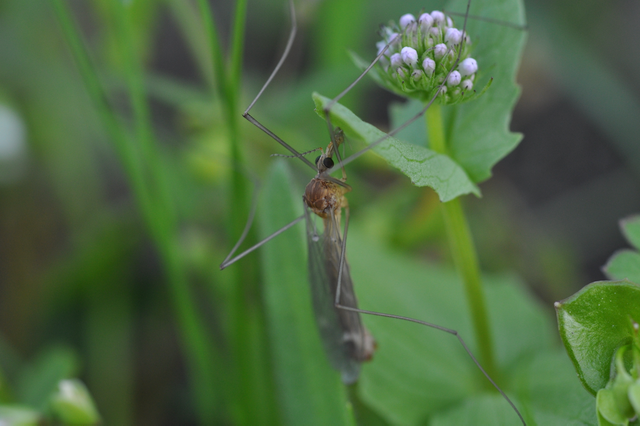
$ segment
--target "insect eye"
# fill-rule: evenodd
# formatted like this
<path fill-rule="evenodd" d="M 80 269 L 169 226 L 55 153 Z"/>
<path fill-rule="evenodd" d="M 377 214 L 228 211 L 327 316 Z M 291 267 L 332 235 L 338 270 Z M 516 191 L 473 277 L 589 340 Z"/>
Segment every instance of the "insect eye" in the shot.
<path fill-rule="evenodd" d="M 318 163 L 321 157 L 322 156 L 317 156 L 314 162 L 315 165 L 318 166 Z"/>
<path fill-rule="evenodd" d="M 323 160 L 323 165 L 328 169 L 332 168 L 334 165 L 334 161 L 329 157 L 328 157 Z"/>

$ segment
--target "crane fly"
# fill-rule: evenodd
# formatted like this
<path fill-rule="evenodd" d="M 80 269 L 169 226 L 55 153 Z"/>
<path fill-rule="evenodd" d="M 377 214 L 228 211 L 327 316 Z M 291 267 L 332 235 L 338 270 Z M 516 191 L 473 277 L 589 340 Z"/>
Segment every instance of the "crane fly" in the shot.
<path fill-rule="evenodd" d="M 343 179 L 335 179 L 327 173 L 334 165 L 333 154 L 338 152 L 338 146 L 344 142 L 344 134 L 340 128 L 336 128 L 333 139 L 323 154 L 316 158 L 317 174 L 306 187 L 304 196 L 309 263 L 309 277 L 316 320 L 322 339 L 324 347 L 333 367 L 341 373 L 343 382 L 350 384 L 357 380 L 361 362 L 372 359 L 375 346 L 372 336 L 364 326 L 358 312 L 341 308 L 348 307 L 357 310 L 357 302 L 345 254 L 346 234 L 349 216 L 348 203 L 344 193 L 351 191 L 351 187 L 345 183 L 347 177 L 343 170 Z M 309 212 L 311 212 L 323 219 L 324 234 L 319 233 Z M 341 211 L 344 207 L 346 214 L 344 239 L 340 233 Z"/>
<path fill-rule="evenodd" d="M 329 145 L 313 164 L 304 156 L 310 152 L 300 153 L 248 113 L 276 75 L 290 51 L 297 29 L 293 2 L 289 0 L 292 27 L 284 53 L 264 85 L 245 111 L 242 116 L 272 138 L 292 154 L 281 156 L 298 158 L 317 173 L 306 187 L 302 200 L 304 205 L 304 214 L 245 251 L 232 257 L 246 236 L 255 215 L 256 201 L 252 207 L 247 224 L 239 241 L 221 265 L 222 270 L 271 240 L 303 220 L 306 224 L 309 262 L 309 278 L 316 321 L 326 354 L 333 367 L 340 372 L 344 383 L 348 385 L 357 381 L 361 363 L 372 358 L 376 346 L 374 338 L 363 325 L 360 314 L 364 314 L 390 318 L 417 323 L 455 336 L 476 366 L 512 408 L 522 423 L 526 425 L 523 417 L 514 404 L 483 368 L 457 331 L 431 323 L 404 316 L 359 309 L 346 257 L 346 244 L 349 220 L 349 207 L 345 194 L 351 191 L 351 187 L 347 184 L 344 166 L 383 141 L 403 129 L 422 116 L 445 86 L 445 82 L 420 112 L 395 130 L 372 143 L 367 147 L 345 159 L 341 159 L 338 149 L 345 139 L 341 128 L 334 128 L 329 117 L 330 108 L 358 83 L 361 78 L 382 58 L 386 50 L 403 34 L 399 34 L 382 48 L 374 60 L 355 81 L 324 107 L 324 113 L 331 138 Z M 334 178 L 329 174 L 338 167 L 342 169 L 342 179 Z M 322 219 L 322 231 L 315 224 L 314 215 Z M 344 232 L 341 236 L 342 208 L 345 210 Z M 460 55 L 448 72 L 447 78 L 460 61 Z M 471 4 L 468 0 L 463 33 Z M 337 165 L 333 159 L 335 155 L 338 160 Z"/>

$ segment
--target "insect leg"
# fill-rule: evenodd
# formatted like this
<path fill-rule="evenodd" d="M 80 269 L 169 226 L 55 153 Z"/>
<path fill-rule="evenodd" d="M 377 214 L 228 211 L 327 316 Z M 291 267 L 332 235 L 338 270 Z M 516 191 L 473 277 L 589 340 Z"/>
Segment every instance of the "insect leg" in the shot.
<path fill-rule="evenodd" d="M 281 67 L 288 55 L 292 46 L 297 30 L 297 24 L 293 2 L 293 0 L 289 1 L 292 25 L 288 40 L 283 54 L 273 71 L 257 95 L 244 112 L 242 116 L 276 141 L 315 171 L 315 166 L 308 160 L 304 157 L 296 150 L 267 128 L 252 116 L 248 113 L 271 82 Z"/>
<path fill-rule="evenodd" d="M 248 249 L 236 256 L 230 259 L 246 236 L 255 215 L 255 202 L 249 218 L 249 219 L 241 237 L 241 238 L 224 261 L 220 264 L 220 269 L 223 269 L 239 260 L 271 240 L 289 229 L 304 219 L 304 215 L 302 215 L 272 234 Z"/>

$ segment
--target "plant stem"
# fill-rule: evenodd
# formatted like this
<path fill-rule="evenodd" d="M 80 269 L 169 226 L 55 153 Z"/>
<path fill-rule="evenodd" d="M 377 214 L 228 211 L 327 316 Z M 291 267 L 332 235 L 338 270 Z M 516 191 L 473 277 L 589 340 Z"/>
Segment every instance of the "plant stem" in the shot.
<path fill-rule="evenodd" d="M 493 343 L 488 318 L 485 297 L 482 285 L 477 256 L 470 230 L 459 197 L 442 204 L 442 210 L 445 220 L 449 243 L 456 267 L 463 281 L 467 301 L 471 315 L 475 337 L 479 350 L 479 361 L 488 374 L 495 380 L 499 380 L 493 350 Z M 441 154 L 447 154 L 447 145 L 440 105 L 434 104 L 426 111 L 426 122 L 430 145 L 431 149 Z M 487 386 L 492 388 L 489 382 L 483 381 Z"/>
<path fill-rule="evenodd" d="M 279 424 L 275 391 L 275 384 L 270 373 L 270 363 L 265 316 L 260 284 L 259 265 L 255 259 L 246 259 L 243 269 L 235 271 L 235 284 L 229 294 L 226 304 L 228 310 L 227 333 L 233 368 L 232 380 L 229 386 L 233 395 L 231 411 L 234 422 L 239 425 L 268 424 Z M 239 122 L 241 114 L 239 108 L 240 84 L 247 0 L 237 0 L 235 9 L 228 61 L 225 60 L 213 17 L 213 11 L 206 0 L 199 0 L 198 4 L 210 50 L 215 83 L 214 92 L 220 94 L 224 119 L 228 132 L 229 149 L 234 166 L 231 172 L 228 227 L 230 235 L 236 236 L 242 234 L 246 214 L 249 210 L 249 181 L 241 170 L 244 160 Z M 250 245 L 255 239 L 255 232 L 251 230 L 245 241 Z"/>

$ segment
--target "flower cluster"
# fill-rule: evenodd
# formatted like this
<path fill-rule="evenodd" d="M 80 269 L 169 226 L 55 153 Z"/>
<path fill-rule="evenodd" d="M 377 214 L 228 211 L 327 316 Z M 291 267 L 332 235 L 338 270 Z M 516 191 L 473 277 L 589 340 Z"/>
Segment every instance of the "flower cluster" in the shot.
<path fill-rule="evenodd" d="M 471 41 L 469 35 L 454 27 L 453 19 L 439 11 L 421 14 L 418 18 L 411 14 L 402 15 L 398 23 L 393 22 L 388 26 L 384 26 L 381 31 L 383 40 L 377 43 L 378 54 L 387 48 L 378 64 L 377 79 L 387 88 L 401 95 L 417 98 L 423 101 L 429 101 L 439 89 L 439 96 L 443 104 L 453 104 L 470 98 L 478 66 L 476 60 L 470 57 Z"/>

